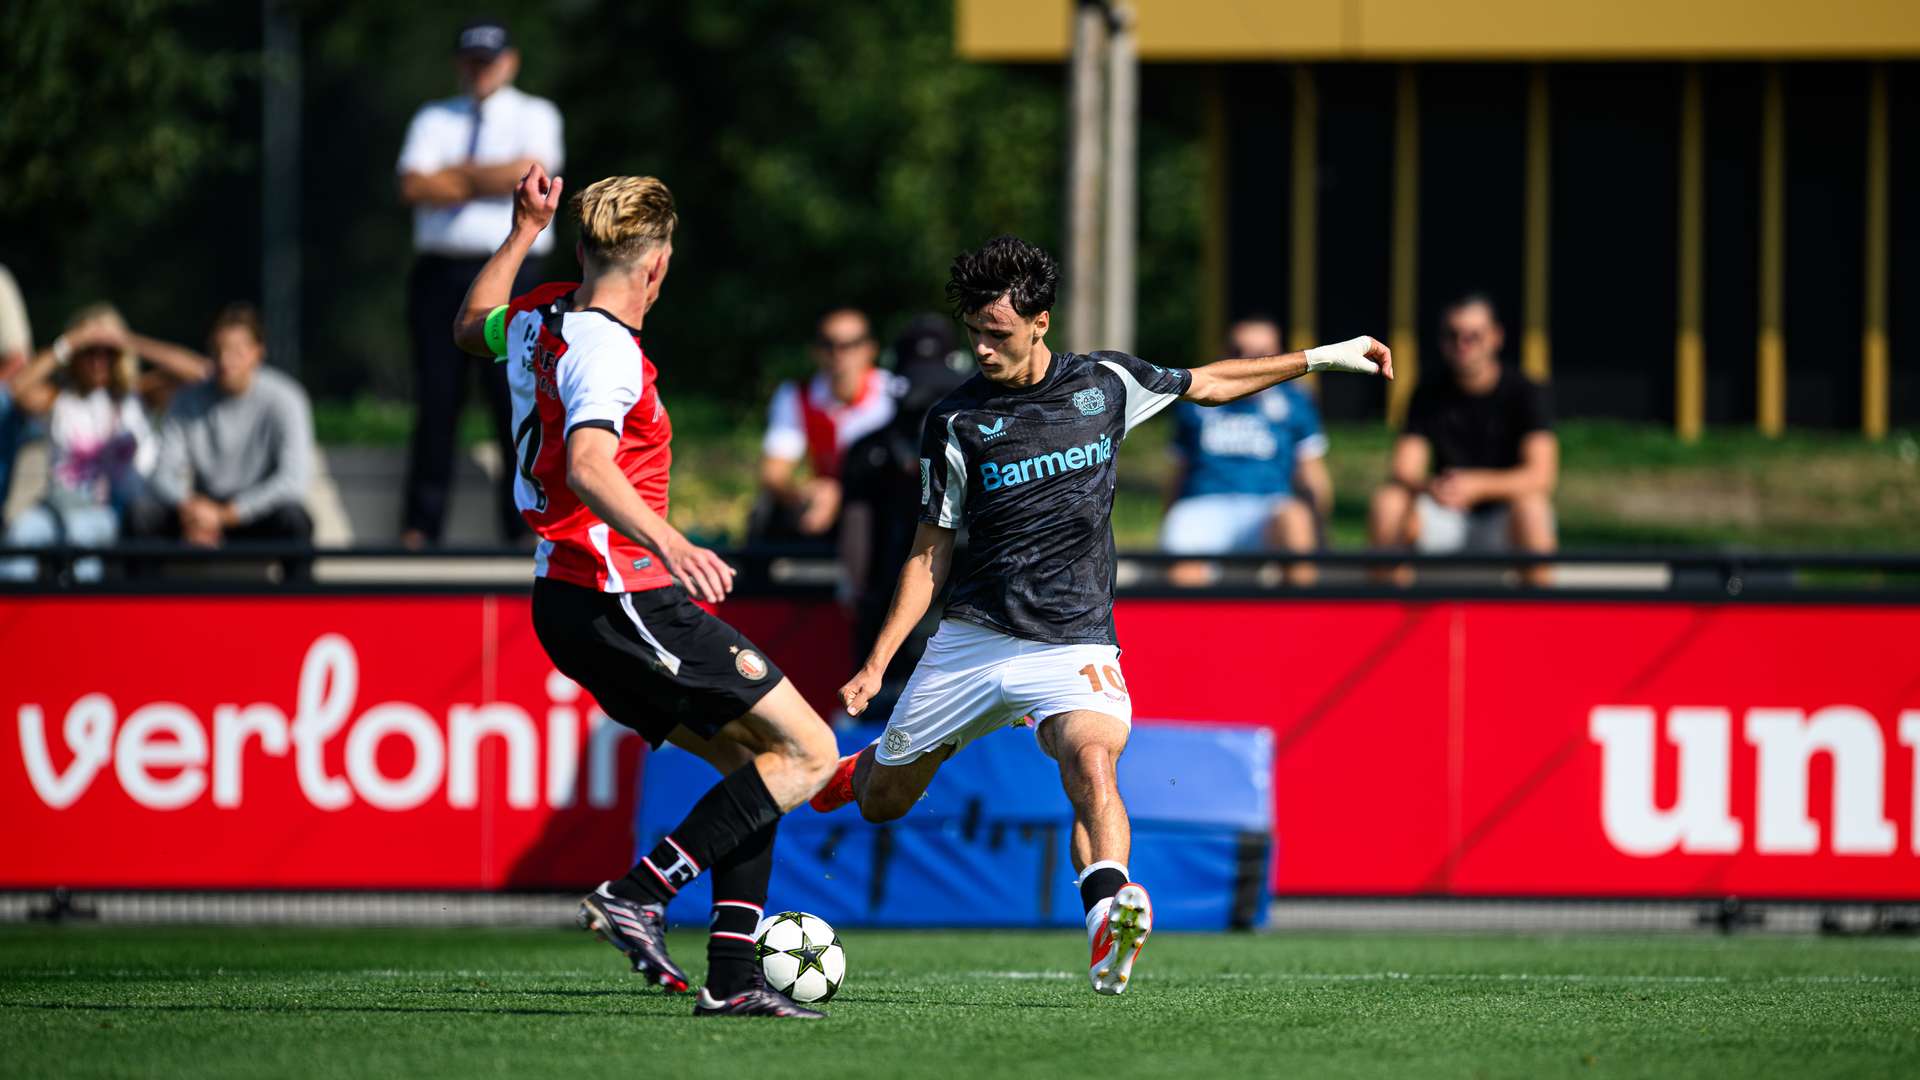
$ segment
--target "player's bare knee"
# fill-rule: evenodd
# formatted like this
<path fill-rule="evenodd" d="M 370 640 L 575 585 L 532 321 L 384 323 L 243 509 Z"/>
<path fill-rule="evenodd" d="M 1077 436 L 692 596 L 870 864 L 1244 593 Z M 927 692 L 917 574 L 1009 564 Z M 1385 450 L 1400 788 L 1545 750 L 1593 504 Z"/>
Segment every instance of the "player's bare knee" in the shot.
<path fill-rule="evenodd" d="M 1098 742 L 1088 742 L 1073 748 L 1066 757 L 1065 766 L 1074 781 L 1095 793 L 1110 790 L 1116 786 L 1115 766 L 1118 753 L 1112 746 Z"/>
<path fill-rule="evenodd" d="M 797 777 L 816 790 L 824 786 L 832 776 L 838 762 L 837 744 L 830 729 L 821 724 L 797 733 L 782 748 L 782 754 Z"/>

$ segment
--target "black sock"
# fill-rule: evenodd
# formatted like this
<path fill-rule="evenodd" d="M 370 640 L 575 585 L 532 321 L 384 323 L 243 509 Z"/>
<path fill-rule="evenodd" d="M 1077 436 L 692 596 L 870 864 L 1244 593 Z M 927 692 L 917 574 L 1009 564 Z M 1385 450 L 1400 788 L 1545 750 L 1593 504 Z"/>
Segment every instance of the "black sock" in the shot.
<path fill-rule="evenodd" d="M 1085 911 L 1090 913 L 1099 901 L 1113 897 L 1128 881 L 1127 870 L 1118 864 L 1108 860 L 1091 865 L 1082 875 L 1079 885 Z"/>
<path fill-rule="evenodd" d="M 746 839 L 716 861 L 712 871 L 713 904 L 708 951 L 709 965 L 706 986 L 715 997 L 723 999 L 751 987 L 759 966 L 754 932 L 764 911 L 773 859 L 774 840 L 778 825 L 777 820 Z"/>
<path fill-rule="evenodd" d="M 609 886 L 614 895 L 639 902 L 667 903 L 688 883 L 738 845 L 782 816 L 753 763 L 749 763 L 723 779 L 701 798 L 683 820 L 623 878 Z"/>

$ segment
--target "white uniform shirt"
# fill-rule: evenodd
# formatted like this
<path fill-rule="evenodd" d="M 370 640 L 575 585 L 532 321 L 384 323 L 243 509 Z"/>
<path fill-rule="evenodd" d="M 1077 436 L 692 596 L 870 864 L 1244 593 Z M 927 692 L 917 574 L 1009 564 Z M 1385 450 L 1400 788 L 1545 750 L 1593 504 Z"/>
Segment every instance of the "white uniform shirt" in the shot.
<path fill-rule="evenodd" d="M 811 405 L 831 423 L 834 432 L 836 456 L 863 437 L 887 425 L 893 418 L 905 382 L 896 374 L 876 367 L 868 371 L 865 384 L 853 403 L 843 403 L 833 396 L 831 377 L 818 373 L 805 382 L 805 392 Z M 768 423 L 762 442 L 762 455 L 779 460 L 796 462 L 808 456 L 811 447 L 801 400 L 801 384 L 791 381 L 780 384 L 769 406 Z"/>
<path fill-rule="evenodd" d="M 420 108 L 411 121 L 397 165 L 397 172 L 427 174 L 460 164 L 496 165 L 527 157 L 540 161 L 550 174 L 558 173 L 563 163 L 562 120 L 554 103 L 506 85 L 478 104 L 478 129 L 476 133 L 476 101 L 466 95 L 431 102 Z M 512 196 L 486 196 L 454 205 L 416 205 L 414 209 L 414 246 L 416 253 L 464 257 L 489 256 L 505 240 L 511 226 Z M 534 242 L 533 253 L 542 255 L 551 249 L 554 230 L 544 230 Z"/>

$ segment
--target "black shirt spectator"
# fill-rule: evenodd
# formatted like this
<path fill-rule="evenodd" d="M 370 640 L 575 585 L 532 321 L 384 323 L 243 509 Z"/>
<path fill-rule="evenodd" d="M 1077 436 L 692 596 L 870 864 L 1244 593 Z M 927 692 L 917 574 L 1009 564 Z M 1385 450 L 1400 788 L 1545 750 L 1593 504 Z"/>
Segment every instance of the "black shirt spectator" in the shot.
<path fill-rule="evenodd" d="M 1424 552 L 1513 549 L 1542 555 L 1558 548 L 1552 501 L 1558 473 L 1558 444 L 1553 432 L 1548 390 L 1500 362 L 1504 333 L 1492 303 L 1485 296 L 1469 295 L 1443 308 L 1438 350 L 1445 363 L 1422 372 L 1403 427 L 1390 455 L 1388 482 L 1375 491 L 1369 513 L 1369 536 L 1376 548 L 1415 547 Z M 1541 562 L 1523 568 L 1522 577 L 1531 584 L 1546 584 L 1551 568 Z M 1382 571 L 1396 581 L 1412 580 L 1405 567 Z"/>
<path fill-rule="evenodd" d="M 948 318 L 924 315 L 914 320 L 892 346 L 900 370 L 897 384 L 904 391 L 888 424 L 850 444 L 841 463 L 843 517 L 839 543 L 846 588 L 845 599 L 854 621 L 853 648 L 855 657 L 869 652 L 886 616 L 900 571 L 909 554 L 917 528 L 920 505 L 920 441 L 926 413 L 967 377 L 954 364 L 968 362 L 957 351 Z M 914 635 L 898 650 L 887 674 L 886 686 L 897 692 L 918 661 L 942 614 L 941 598 L 937 598 Z"/>
<path fill-rule="evenodd" d="M 1503 366 L 1497 383 L 1489 394 L 1468 394 L 1455 379 L 1442 377 L 1422 379 L 1410 402 L 1403 433 L 1425 437 L 1432 448 L 1431 470 L 1436 473 L 1459 469 L 1510 469 L 1519 465 L 1523 437 L 1535 431 L 1552 431 L 1551 407 L 1546 389 L 1511 367 Z"/>

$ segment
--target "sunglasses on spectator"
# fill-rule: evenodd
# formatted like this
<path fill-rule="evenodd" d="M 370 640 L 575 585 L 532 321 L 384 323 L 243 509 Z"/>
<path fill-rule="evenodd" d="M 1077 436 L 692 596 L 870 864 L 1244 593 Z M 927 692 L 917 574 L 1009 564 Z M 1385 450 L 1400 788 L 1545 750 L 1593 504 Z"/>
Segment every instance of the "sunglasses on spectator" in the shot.
<path fill-rule="evenodd" d="M 823 335 L 815 338 L 815 345 L 823 350 L 833 352 L 846 351 L 868 345 L 872 342 L 871 336 L 863 336 L 841 339 L 833 339 Z"/>
<path fill-rule="evenodd" d="M 1440 336 L 1443 341 L 1447 341 L 1463 343 L 1472 343 L 1478 341 L 1484 337 L 1484 333 L 1479 330 L 1470 330 L 1462 331 L 1450 329 L 1443 329 Z"/>

